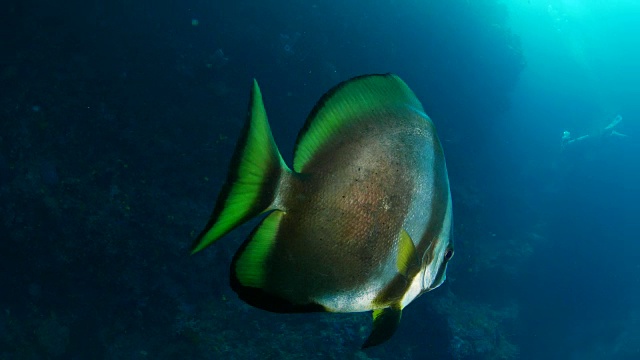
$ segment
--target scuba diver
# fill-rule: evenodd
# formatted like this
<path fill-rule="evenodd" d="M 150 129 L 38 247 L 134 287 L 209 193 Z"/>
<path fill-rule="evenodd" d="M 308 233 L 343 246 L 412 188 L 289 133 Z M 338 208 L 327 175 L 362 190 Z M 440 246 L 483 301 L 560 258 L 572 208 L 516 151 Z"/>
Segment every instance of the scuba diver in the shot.
<path fill-rule="evenodd" d="M 617 131 L 614 129 L 621 123 L 622 119 L 621 115 L 617 115 L 609 125 L 608 125 L 602 130 L 594 134 L 590 134 L 581 136 L 576 138 L 572 138 L 571 134 L 568 130 L 563 132 L 562 141 L 562 151 L 570 147 L 574 147 L 578 145 L 583 146 L 589 143 L 593 143 L 597 141 L 601 141 L 616 137 L 628 137 L 628 136 Z"/>

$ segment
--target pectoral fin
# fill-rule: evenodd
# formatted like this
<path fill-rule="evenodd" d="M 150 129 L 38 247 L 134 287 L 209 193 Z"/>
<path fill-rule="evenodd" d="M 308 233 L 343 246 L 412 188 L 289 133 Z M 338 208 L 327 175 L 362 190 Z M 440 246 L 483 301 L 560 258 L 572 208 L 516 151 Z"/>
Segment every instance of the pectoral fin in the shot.
<path fill-rule="evenodd" d="M 402 311 L 399 303 L 388 308 L 373 310 L 373 325 L 372 332 L 362 346 L 362 349 L 378 345 L 390 339 L 395 332 L 400 322 Z"/>
<path fill-rule="evenodd" d="M 411 238 L 407 232 L 402 228 L 399 235 L 398 250 L 397 261 L 396 263 L 398 272 L 405 277 L 409 277 L 415 271 L 419 268 L 420 264 L 416 254 L 416 249 L 414 244 Z"/>

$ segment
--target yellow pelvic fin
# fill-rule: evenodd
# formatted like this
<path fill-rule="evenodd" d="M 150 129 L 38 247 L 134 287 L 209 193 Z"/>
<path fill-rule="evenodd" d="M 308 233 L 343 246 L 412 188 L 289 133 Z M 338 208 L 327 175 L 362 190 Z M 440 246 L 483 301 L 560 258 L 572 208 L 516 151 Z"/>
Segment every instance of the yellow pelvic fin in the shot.
<path fill-rule="evenodd" d="M 400 304 L 395 304 L 390 307 L 379 309 L 373 311 L 373 324 L 371 333 L 362 346 L 363 349 L 380 344 L 390 339 L 395 332 L 401 319 L 402 309 Z"/>

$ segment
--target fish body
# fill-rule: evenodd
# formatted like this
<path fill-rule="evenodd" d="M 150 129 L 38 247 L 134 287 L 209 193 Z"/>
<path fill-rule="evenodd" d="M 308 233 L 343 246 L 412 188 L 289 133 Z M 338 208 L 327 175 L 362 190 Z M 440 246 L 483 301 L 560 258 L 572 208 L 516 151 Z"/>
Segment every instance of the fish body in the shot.
<path fill-rule="evenodd" d="M 292 170 L 285 164 L 272 138 L 258 85 L 254 81 L 247 123 L 236 149 L 227 181 L 208 224 L 194 243 L 193 251 L 197 252 L 223 236 L 241 223 L 261 213 L 269 213 L 236 253 L 231 268 L 231 285 L 243 300 L 256 307 L 275 312 L 327 311 L 334 312 L 356 312 L 373 310 L 373 330 L 363 347 L 376 345 L 390 338 L 398 324 L 402 309 L 418 296 L 439 286 L 445 280 L 446 264 L 453 255 L 451 198 L 444 155 L 433 124 L 408 86 L 397 76 L 388 74 L 361 76 L 339 84 L 322 97 L 312 111 L 297 139 Z"/>

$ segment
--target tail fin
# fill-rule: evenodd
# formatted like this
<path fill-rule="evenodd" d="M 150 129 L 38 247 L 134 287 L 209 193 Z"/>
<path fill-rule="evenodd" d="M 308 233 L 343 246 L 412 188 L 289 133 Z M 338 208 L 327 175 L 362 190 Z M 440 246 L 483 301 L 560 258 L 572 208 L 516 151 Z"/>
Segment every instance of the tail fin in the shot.
<path fill-rule="evenodd" d="M 241 137 L 237 143 L 226 182 L 220 193 L 216 205 L 208 223 L 205 228 L 196 239 L 192 247 L 192 254 L 203 249 L 246 221 L 269 209 L 275 198 L 279 181 L 283 173 L 290 171 L 284 162 L 277 148 L 270 129 L 260 90 L 256 80 L 254 80 L 246 123 Z"/>

